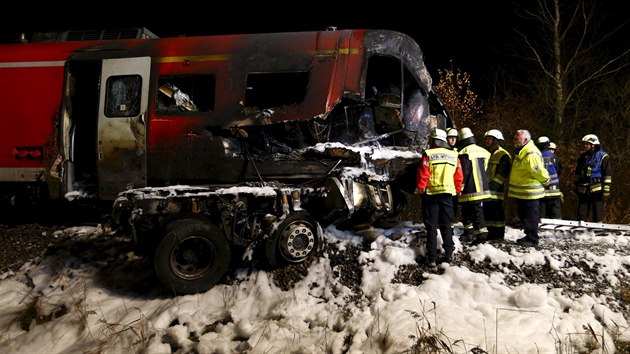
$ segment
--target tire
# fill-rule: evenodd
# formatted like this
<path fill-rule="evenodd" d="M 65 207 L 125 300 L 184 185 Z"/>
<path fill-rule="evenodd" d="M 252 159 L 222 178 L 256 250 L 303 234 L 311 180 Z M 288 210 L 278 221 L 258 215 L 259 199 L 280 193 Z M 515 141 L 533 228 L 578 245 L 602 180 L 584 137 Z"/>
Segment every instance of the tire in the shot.
<path fill-rule="evenodd" d="M 265 244 L 267 261 L 271 267 L 275 268 L 290 264 L 300 263 L 317 253 L 321 240 L 320 228 L 316 221 L 304 212 L 297 212 L 287 216 L 270 235 Z"/>
<path fill-rule="evenodd" d="M 165 227 L 165 232 L 155 251 L 154 258 L 154 269 L 157 277 L 164 285 L 178 294 L 190 294 L 208 290 L 220 280 L 228 269 L 230 261 L 230 247 L 225 237 L 219 228 L 209 222 L 195 219 L 181 219 L 173 222 Z"/>

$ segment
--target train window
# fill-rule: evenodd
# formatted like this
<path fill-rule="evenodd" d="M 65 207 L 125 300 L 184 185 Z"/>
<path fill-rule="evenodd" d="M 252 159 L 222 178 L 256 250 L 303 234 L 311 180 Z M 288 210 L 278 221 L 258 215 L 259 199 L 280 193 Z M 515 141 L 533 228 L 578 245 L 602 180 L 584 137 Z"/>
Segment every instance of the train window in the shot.
<path fill-rule="evenodd" d="M 245 99 L 245 107 L 255 107 L 261 109 L 285 106 L 302 102 L 306 96 L 306 92 L 309 79 L 309 72 L 287 72 L 283 73 L 250 73 L 247 77 L 247 81 Z"/>
<path fill-rule="evenodd" d="M 158 85 L 157 89 L 155 111 L 157 115 L 167 116 L 172 115 L 180 115 L 189 112 L 209 112 L 214 109 L 215 101 L 215 91 L 216 81 L 214 75 L 203 75 L 169 76 L 163 76 L 158 79 Z"/>
<path fill-rule="evenodd" d="M 121 76 L 112 76 L 107 79 L 107 90 L 105 102 L 105 115 L 108 117 L 134 117 L 140 114 L 141 99 L 142 77 L 139 75 L 125 75 Z"/>

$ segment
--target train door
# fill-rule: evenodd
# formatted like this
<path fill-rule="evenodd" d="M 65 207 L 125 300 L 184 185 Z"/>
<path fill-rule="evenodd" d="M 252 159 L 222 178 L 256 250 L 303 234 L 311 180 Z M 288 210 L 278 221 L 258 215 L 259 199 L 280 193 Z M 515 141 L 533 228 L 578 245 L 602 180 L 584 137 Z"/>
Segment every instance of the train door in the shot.
<path fill-rule="evenodd" d="M 147 177 L 146 136 L 146 126 L 149 86 L 150 66 L 151 62 L 150 57 L 140 57 L 136 58 L 112 59 L 103 60 L 102 64 L 97 133 L 97 170 L 99 199 L 114 199 L 118 193 L 127 189 L 146 186 Z"/>

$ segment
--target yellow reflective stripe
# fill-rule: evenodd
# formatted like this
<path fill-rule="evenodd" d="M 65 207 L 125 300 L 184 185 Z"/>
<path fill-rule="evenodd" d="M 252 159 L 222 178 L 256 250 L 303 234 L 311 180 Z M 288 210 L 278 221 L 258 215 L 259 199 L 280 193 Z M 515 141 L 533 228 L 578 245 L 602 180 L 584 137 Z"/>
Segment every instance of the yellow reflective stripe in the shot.
<path fill-rule="evenodd" d="M 155 59 L 156 62 L 161 63 L 174 63 L 187 61 L 194 62 L 226 61 L 231 59 L 235 56 L 231 54 L 212 54 L 210 55 L 177 56 L 159 57 Z M 311 51 L 305 51 L 304 53 L 311 56 L 334 55 L 340 54 L 345 55 L 356 55 L 360 53 L 360 48 L 341 48 L 339 49 Z"/>
<path fill-rule="evenodd" d="M 161 63 L 172 63 L 188 61 L 194 62 L 217 61 L 225 61 L 229 60 L 234 56 L 226 54 L 217 54 L 213 55 L 209 55 L 189 56 L 179 56 L 159 57 L 155 59 L 156 62 Z"/>
<path fill-rule="evenodd" d="M 505 222 L 496 221 L 486 221 L 486 226 L 489 227 L 505 227 Z"/>

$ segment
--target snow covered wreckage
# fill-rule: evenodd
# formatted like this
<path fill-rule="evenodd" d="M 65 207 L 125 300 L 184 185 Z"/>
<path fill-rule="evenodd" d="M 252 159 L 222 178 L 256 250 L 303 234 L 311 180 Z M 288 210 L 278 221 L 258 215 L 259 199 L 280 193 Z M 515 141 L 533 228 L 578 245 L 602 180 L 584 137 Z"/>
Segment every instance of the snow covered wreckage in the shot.
<path fill-rule="evenodd" d="M 0 78 L 10 80 L 35 80 L 40 91 L 56 90 L 40 110 L 49 122 L 38 122 L 39 135 L 22 142 L 11 136 L 2 144 L 42 151 L 40 159 L 18 167 L 38 178 L 10 182 L 37 182 L 52 195 L 114 200 L 114 222 L 132 231 L 138 252 L 153 257 L 156 274 L 166 286 L 181 294 L 202 291 L 216 283 L 228 269 L 233 246 L 260 251 L 272 266 L 301 262 L 320 251 L 323 245 L 321 225 L 335 224 L 346 229 L 394 216 L 406 206 L 404 191 L 412 192 L 417 165 L 431 126 L 452 126 L 449 116 L 433 90 L 420 47 L 407 35 L 387 30 L 351 30 L 169 38 L 159 38 L 142 29 L 140 38 L 109 40 L 103 31 L 90 41 L 67 40 L 85 36 L 72 32 L 44 35 L 45 43 L 3 45 L 0 57 Z M 23 114 L 16 102 L 6 101 L 16 114 Z M 50 43 L 51 37 L 65 40 Z"/>

